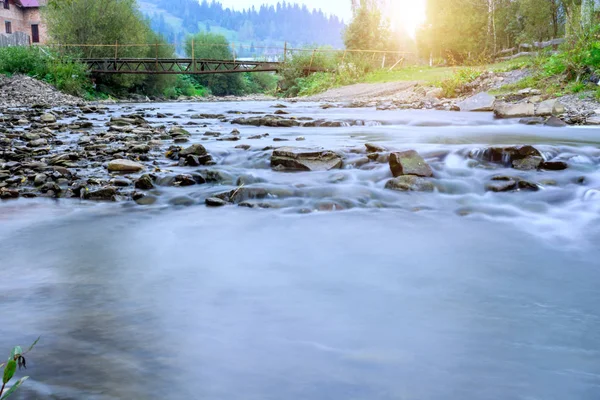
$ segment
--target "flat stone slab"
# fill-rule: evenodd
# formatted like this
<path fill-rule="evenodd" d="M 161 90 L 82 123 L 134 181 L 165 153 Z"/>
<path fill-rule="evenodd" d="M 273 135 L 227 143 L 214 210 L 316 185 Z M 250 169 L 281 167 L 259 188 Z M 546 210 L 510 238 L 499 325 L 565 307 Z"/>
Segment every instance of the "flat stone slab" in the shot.
<path fill-rule="evenodd" d="M 325 171 L 342 167 L 343 161 L 341 157 L 333 151 L 318 149 L 298 148 L 290 147 L 283 147 L 273 151 L 271 159 L 271 167 L 276 170 L 305 171 Z"/>
<path fill-rule="evenodd" d="M 494 109 L 495 97 L 486 92 L 481 92 L 462 101 L 457 103 L 458 108 L 459 107 L 460 111 L 477 112 L 491 111 Z"/>

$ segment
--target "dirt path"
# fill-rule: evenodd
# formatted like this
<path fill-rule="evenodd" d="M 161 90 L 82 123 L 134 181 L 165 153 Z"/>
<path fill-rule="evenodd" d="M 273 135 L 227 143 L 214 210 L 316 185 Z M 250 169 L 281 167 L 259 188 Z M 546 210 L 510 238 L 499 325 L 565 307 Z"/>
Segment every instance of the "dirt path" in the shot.
<path fill-rule="evenodd" d="M 402 81 L 400 82 L 378 83 L 371 84 L 367 83 L 363 83 L 331 89 L 323 93 L 312 96 L 301 98 L 305 101 L 344 101 L 369 100 L 392 97 L 397 98 L 408 96 L 414 92 L 411 89 L 418 83 L 410 81 Z"/>

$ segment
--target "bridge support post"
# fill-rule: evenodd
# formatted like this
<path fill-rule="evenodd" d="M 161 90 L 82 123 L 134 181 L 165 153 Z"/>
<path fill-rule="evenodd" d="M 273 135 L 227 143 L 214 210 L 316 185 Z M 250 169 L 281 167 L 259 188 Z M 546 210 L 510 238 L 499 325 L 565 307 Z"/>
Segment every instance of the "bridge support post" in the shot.
<path fill-rule="evenodd" d="M 284 42 L 284 47 L 283 62 L 286 63 L 287 55 L 287 42 L 288 41 Z"/>
<path fill-rule="evenodd" d="M 192 64 L 191 68 L 192 72 L 195 72 L 196 70 L 195 57 L 195 51 L 194 40 L 192 36 L 191 43 L 191 50 Z"/>

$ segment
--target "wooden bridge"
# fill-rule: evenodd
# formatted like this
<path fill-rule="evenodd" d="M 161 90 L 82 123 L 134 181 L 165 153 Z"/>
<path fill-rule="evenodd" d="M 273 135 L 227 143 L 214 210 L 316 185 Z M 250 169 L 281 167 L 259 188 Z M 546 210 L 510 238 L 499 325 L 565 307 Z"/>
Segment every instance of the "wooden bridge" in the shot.
<path fill-rule="evenodd" d="M 217 60 L 182 58 L 171 58 L 167 59 L 157 58 L 148 58 L 144 59 L 134 58 L 88 58 L 79 60 L 87 64 L 91 73 L 116 74 L 203 74 L 257 72 L 277 72 L 283 63 L 279 62 L 232 60 Z"/>

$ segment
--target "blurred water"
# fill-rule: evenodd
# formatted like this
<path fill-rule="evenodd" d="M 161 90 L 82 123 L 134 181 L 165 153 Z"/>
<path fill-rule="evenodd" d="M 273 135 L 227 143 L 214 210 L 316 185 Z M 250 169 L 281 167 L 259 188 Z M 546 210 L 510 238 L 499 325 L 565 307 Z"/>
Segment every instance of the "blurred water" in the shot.
<path fill-rule="evenodd" d="M 40 200 L 23 200 L 0 203 L 0 261 L 4 279 L 0 279 L 0 348 L 7 350 L 16 343 L 26 345 L 42 334 L 42 339 L 28 360 L 30 379 L 17 399 L 366 399 L 598 399 L 600 394 L 600 314 L 598 226 L 598 129 L 530 127 L 492 119 L 490 115 L 413 111 L 401 112 L 348 109 L 321 110 L 310 104 L 292 105 L 293 114 L 378 121 L 381 125 L 361 127 L 285 129 L 238 127 L 244 136 L 266 131 L 273 137 L 307 137 L 290 145 L 317 145 L 351 155 L 350 148 L 371 142 L 398 149 L 411 148 L 428 155 L 437 177 L 448 190 L 444 193 L 405 194 L 386 191 L 383 186 L 390 173 L 385 164 L 372 170 L 346 169 L 340 172 L 285 174 L 268 170 L 268 140 L 246 152 L 232 148 L 241 142 L 203 142 L 230 174 L 252 173 L 279 187 L 295 187 L 300 193 L 292 200 L 281 200 L 281 209 L 207 208 L 201 204 L 206 194 L 229 189 L 228 185 L 164 189 L 161 199 L 185 193 L 199 200 L 197 205 L 177 210 L 162 203 L 150 208 L 119 204 Z M 470 166 L 464 154 L 487 144 L 533 143 L 550 157 L 569 159 L 570 169 L 560 172 L 526 172 L 523 177 L 539 181 L 547 176 L 558 184 L 534 193 L 485 193 L 484 181 L 494 174 L 516 172 L 502 168 L 492 171 Z M 265 111 L 266 103 L 222 103 L 195 105 L 168 104 L 155 106 L 162 112 Z M 296 209 L 314 206 L 325 199 L 345 199 L 352 207 L 345 211 L 298 214 Z M 215 120 L 191 132 L 232 128 Z M 342 183 L 331 183 L 335 174 L 346 175 Z M 450 154 L 440 160 L 433 156 L 439 150 Z M 572 182 L 578 176 L 586 176 L 585 185 Z M 131 112 L 122 106 L 112 112 Z"/>

